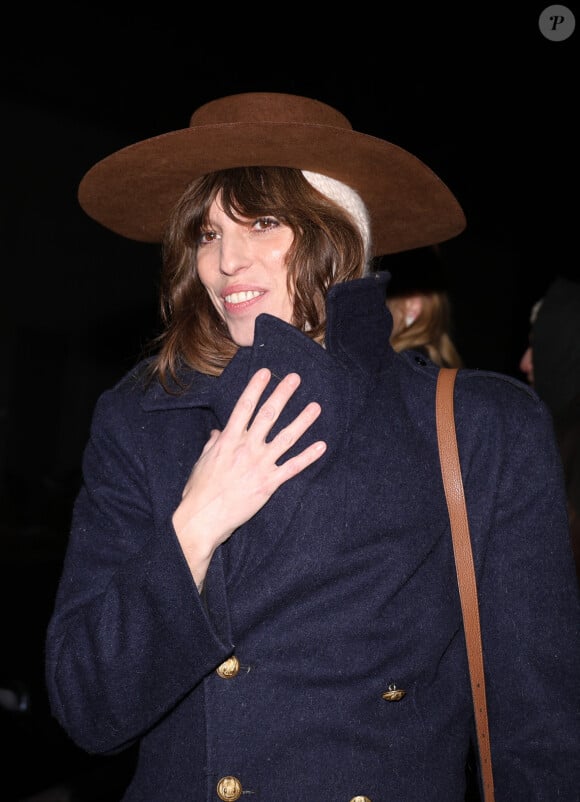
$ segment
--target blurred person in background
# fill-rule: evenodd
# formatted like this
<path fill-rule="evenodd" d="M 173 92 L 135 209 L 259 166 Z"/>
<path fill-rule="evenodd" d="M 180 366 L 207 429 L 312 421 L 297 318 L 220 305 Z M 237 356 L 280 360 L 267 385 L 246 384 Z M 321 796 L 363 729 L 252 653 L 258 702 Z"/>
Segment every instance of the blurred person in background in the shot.
<path fill-rule="evenodd" d="M 464 363 L 453 340 L 452 306 L 448 288 L 445 267 L 439 247 L 435 245 L 381 257 L 379 264 L 380 270 L 386 270 L 392 275 L 387 287 L 387 304 L 393 319 L 393 328 L 389 342 L 395 351 L 414 350 L 421 352 L 436 364 L 443 367 L 463 367 Z"/>
<path fill-rule="evenodd" d="M 563 464 L 567 496 L 571 538 L 576 564 L 576 571 L 580 583 L 580 282 L 564 276 L 559 276 L 551 282 L 542 298 L 533 305 L 530 316 L 529 343 L 520 360 L 519 367 L 529 383 L 547 405 L 552 415 Z"/>

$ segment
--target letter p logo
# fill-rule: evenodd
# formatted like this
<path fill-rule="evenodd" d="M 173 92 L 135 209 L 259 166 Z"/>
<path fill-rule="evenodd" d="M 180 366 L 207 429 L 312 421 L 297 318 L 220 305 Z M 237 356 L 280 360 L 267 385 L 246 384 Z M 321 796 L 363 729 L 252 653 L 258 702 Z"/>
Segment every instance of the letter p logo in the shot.
<path fill-rule="evenodd" d="M 552 5 L 544 9 L 540 15 L 538 22 L 540 30 L 544 37 L 552 41 L 563 41 L 571 36 L 575 28 L 575 17 L 571 10 L 562 5 Z"/>

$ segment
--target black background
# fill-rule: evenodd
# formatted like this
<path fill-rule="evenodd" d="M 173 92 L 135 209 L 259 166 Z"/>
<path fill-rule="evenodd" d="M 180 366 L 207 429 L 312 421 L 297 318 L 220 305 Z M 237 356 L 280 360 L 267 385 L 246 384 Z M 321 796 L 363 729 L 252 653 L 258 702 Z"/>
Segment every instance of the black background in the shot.
<path fill-rule="evenodd" d="M 527 342 L 529 310 L 556 274 L 579 277 L 576 250 L 576 91 L 577 31 L 563 43 L 545 39 L 537 26 L 544 4 L 531 4 L 517 13 L 502 6 L 457 10 L 375 7 L 360 4 L 344 9 L 252 7 L 233 12 L 218 6 L 188 12 L 170 5 L 150 12 L 56 12 L 51 8 L 9 10 L 3 19 L 0 89 L 2 120 L 2 281 L 0 291 L 0 568 L 2 572 L 0 685 L 21 682 L 32 694 L 27 714 L 0 713 L 0 724 L 11 745 L 0 770 L 0 797 L 17 800 L 59 781 L 72 783 L 86 802 L 108 787 L 108 799 L 115 799 L 113 776 L 124 759 L 85 758 L 69 743 L 48 716 L 42 681 L 43 638 L 66 541 L 70 506 L 78 485 L 80 459 L 95 398 L 132 364 L 157 325 L 158 247 L 125 241 L 89 220 L 76 204 L 76 189 L 84 173 L 100 158 L 137 140 L 187 126 L 192 110 L 208 100 L 239 91 L 280 91 L 308 95 L 334 105 L 349 117 L 355 129 L 395 142 L 423 159 L 453 190 L 466 212 L 468 228 L 443 248 L 454 311 L 455 339 L 468 367 L 497 370 L 521 378 L 517 364 Z"/>

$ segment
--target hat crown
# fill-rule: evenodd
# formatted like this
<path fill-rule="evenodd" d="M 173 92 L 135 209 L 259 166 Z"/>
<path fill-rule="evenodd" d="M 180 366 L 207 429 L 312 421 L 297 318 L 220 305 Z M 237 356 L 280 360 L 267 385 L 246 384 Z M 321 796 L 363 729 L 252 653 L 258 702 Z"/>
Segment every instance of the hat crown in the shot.
<path fill-rule="evenodd" d="M 206 103 L 194 112 L 190 120 L 190 127 L 238 123 L 270 123 L 319 125 L 352 130 L 352 125 L 346 117 L 334 108 L 320 101 L 305 97 L 282 93 L 268 93 L 257 92 L 235 94 Z"/>

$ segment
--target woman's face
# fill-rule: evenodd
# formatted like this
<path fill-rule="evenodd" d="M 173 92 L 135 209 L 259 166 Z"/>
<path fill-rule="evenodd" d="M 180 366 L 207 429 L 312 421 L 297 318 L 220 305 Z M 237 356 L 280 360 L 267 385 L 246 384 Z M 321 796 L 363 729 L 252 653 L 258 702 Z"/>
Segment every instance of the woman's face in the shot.
<path fill-rule="evenodd" d="M 227 216 L 220 205 L 219 195 L 210 208 L 207 226 L 200 236 L 197 253 L 197 268 L 198 274 L 216 309 L 227 325 L 231 337 L 238 346 L 248 346 L 253 344 L 255 319 L 260 313 L 267 313 L 292 324 L 293 315 L 293 299 L 287 289 L 287 270 L 285 258 L 293 239 L 293 231 L 273 217 L 268 216 L 236 222 Z"/>
<path fill-rule="evenodd" d="M 413 324 L 422 312 L 426 297 L 422 294 L 414 294 L 416 295 L 396 296 L 392 298 L 387 298 L 387 303 L 393 319 L 393 323 L 392 336 L 399 334 Z"/>

